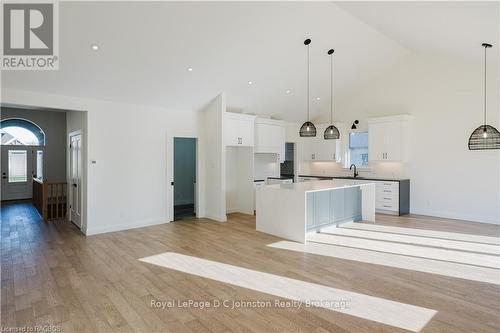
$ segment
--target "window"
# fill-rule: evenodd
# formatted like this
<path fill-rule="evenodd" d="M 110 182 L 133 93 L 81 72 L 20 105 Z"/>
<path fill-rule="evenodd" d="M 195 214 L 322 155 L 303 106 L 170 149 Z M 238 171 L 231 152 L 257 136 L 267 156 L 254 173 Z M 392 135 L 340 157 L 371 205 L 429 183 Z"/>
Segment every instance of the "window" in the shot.
<path fill-rule="evenodd" d="M 347 167 L 354 163 L 358 167 L 368 167 L 368 132 L 353 132 L 349 134 L 348 159 L 348 163 Z"/>
<path fill-rule="evenodd" d="M 33 146 L 45 146 L 45 135 L 41 128 L 35 124 L 27 120 L 16 118 L 12 118 L 10 119 L 5 119 L 1 121 L 0 131 L 1 137 L 1 145 Z"/>
<path fill-rule="evenodd" d="M 36 159 L 36 175 L 37 179 L 42 180 L 43 180 L 43 151 L 41 150 L 37 150 Z"/>
<path fill-rule="evenodd" d="M 8 179 L 9 183 L 23 182 L 27 181 L 27 150 L 8 150 Z"/>

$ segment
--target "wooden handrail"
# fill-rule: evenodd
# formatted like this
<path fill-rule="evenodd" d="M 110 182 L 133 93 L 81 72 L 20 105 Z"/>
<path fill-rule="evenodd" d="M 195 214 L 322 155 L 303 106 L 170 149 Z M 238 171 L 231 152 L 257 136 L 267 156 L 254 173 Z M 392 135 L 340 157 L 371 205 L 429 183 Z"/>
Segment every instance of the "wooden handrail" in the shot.
<path fill-rule="evenodd" d="M 45 222 L 52 220 L 62 219 L 67 217 L 68 204 L 67 199 L 68 198 L 67 191 L 67 182 L 49 182 L 40 180 L 36 178 L 33 178 L 33 202 Z"/>

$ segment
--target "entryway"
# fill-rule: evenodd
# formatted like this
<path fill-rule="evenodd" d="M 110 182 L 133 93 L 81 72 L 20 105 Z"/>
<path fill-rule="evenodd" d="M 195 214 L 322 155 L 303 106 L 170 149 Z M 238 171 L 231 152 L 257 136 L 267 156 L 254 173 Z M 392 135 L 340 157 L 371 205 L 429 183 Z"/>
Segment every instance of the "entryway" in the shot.
<path fill-rule="evenodd" d="M 181 220 L 196 217 L 196 178 L 197 162 L 196 158 L 197 152 L 197 138 L 185 138 L 175 137 L 173 141 L 174 150 L 173 187 L 173 202 L 174 220 Z"/>
<path fill-rule="evenodd" d="M 84 232 L 86 228 L 85 221 L 85 190 L 84 181 L 86 164 L 84 137 L 86 125 L 86 112 L 15 105 L 1 106 L 0 128 L 1 140 L 1 186 L 2 214 L 7 203 L 13 203 L 23 200 L 32 204 L 45 223 L 70 220 Z"/>
<path fill-rule="evenodd" d="M 32 182 L 33 179 L 43 179 L 43 163 L 45 139 L 45 133 L 39 126 L 32 122 L 21 118 L 9 118 L 1 120 L 0 132 L 1 136 L 1 167 L 2 181 L 1 198 L 3 201 L 8 200 L 22 200 L 31 199 L 33 195 Z"/>

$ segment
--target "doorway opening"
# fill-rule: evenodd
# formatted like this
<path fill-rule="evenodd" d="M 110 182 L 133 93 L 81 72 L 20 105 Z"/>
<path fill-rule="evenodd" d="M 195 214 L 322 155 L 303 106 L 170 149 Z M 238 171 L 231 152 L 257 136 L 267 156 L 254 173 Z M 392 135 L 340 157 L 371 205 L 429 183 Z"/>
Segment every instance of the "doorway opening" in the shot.
<path fill-rule="evenodd" d="M 87 113 L 83 111 L 56 109 L 25 105 L 1 104 L 0 123 L 1 145 L 1 202 L 8 201 L 13 205 L 18 200 L 29 200 L 40 216 L 40 220 L 47 223 L 52 222 L 65 222 L 72 220 L 84 234 L 86 230 L 85 215 L 85 192 L 86 150 L 84 142 L 87 123 Z M 80 132 L 75 146 L 76 150 L 72 150 L 74 132 Z"/>
<path fill-rule="evenodd" d="M 45 142 L 45 133 L 39 126 L 29 120 L 18 118 L 1 119 L 0 131 L 1 137 L 1 163 L 2 183 L 1 196 L 2 200 L 21 200 L 32 199 L 33 194 L 32 189 L 32 180 L 35 179 L 43 180 L 43 158 Z"/>
<path fill-rule="evenodd" d="M 197 149 L 197 138 L 187 138 L 175 137 L 173 144 L 174 148 L 173 185 L 174 222 L 176 220 L 188 219 L 196 217 L 196 197 Z"/>
<path fill-rule="evenodd" d="M 280 175 L 282 179 L 291 179 L 295 182 L 297 166 L 296 168 L 295 147 L 295 143 L 287 142 L 285 144 L 285 157 L 283 161 L 280 165 Z"/>

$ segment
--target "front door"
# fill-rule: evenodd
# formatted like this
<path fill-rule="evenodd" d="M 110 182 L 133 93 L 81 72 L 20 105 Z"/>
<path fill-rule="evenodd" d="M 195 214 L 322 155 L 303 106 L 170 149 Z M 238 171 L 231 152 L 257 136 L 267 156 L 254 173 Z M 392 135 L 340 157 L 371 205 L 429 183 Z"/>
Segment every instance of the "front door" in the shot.
<path fill-rule="evenodd" d="M 70 135 L 70 169 L 71 181 L 69 185 L 70 187 L 71 198 L 70 205 L 70 220 L 80 228 L 81 228 L 81 203 L 82 163 L 82 145 L 81 134 Z"/>
<path fill-rule="evenodd" d="M 33 149 L 23 146 L 1 146 L 1 162 L 2 184 L 2 191 L 1 189 L 2 200 L 15 200 L 32 199 L 33 156 Z"/>

